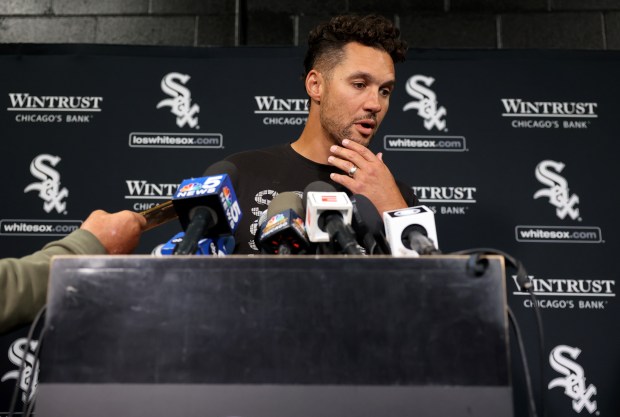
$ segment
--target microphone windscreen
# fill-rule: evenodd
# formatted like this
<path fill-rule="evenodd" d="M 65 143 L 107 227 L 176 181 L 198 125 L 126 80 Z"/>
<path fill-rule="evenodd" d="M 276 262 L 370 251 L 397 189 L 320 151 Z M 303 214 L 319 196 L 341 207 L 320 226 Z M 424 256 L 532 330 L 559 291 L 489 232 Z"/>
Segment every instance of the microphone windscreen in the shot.
<path fill-rule="evenodd" d="M 258 222 L 259 228 L 263 226 L 269 219 L 268 214 L 268 210 L 263 210 L 260 214 Z M 257 231 L 258 233 L 258 230 Z"/>
<path fill-rule="evenodd" d="M 154 228 L 177 218 L 178 216 L 175 206 L 171 200 L 165 202 L 139 213 L 147 219 L 147 224 L 145 231 Z M 208 167 L 203 176 L 211 176 L 223 174 L 228 174 L 228 175 L 234 188 L 237 183 L 238 171 L 236 166 L 230 162 L 226 161 L 219 161 Z"/>
<path fill-rule="evenodd" d="M 300 216 L 303 220 L 305 216 L 303 209 L 303 204 L 301 198 L 297 193 L 293 192 L 284 192 L 277 195 L 271 202 L 268 207 L 267 212 L 267 219 L 269 219 L 277 214 L 289 209 L 293 210 L 296 214 Z"/>
<path fill-rule="evenodd" d="M 337 192 L 336 188 L 330 184 L 323 181 L 315 181 L 305 186 L 304 193 L 302 210 L 305 211 L 307 204 L 308 192 Z"/>
<path fill-rule="evenodd" d="M 238 170 L 236 166 L 232 163 L 228 161 L 223 160 L 214 163 L 207 168 L 203 174 L 203 177 L 213 176 L 222 174 L 226 174 L 230 177 L 233 187 L 237 187 L 238 174 Z"/>

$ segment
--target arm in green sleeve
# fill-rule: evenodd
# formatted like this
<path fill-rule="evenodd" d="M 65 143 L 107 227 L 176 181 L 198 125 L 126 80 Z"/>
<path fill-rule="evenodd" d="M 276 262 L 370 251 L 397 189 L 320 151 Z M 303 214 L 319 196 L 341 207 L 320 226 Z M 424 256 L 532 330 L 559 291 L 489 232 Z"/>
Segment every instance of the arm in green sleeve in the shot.
<path fill-rule="evenodd" d="M 46 302 L 49 271 L 51 257 L 55 255 L 106 254 L 106 250 L 92 233 L 79 229 L 62 239 L 49 243 L 41 250 L 19 259 L 15 258 L 0 259 L 0 334 L 16 326 L 33 321 L 37 313 Z"/>

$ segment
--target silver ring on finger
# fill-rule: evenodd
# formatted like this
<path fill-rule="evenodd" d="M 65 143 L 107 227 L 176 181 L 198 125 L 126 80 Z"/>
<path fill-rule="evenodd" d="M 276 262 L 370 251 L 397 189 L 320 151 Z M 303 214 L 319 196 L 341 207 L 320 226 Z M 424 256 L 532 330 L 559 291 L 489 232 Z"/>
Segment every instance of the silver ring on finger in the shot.
<path fill-rule="evenodd" d="M 351 177 L 353 177 L 356 172 L 357 172 L 358 168 L 358 167 L 354 165 L 348 170 L 347 174 Z"/>

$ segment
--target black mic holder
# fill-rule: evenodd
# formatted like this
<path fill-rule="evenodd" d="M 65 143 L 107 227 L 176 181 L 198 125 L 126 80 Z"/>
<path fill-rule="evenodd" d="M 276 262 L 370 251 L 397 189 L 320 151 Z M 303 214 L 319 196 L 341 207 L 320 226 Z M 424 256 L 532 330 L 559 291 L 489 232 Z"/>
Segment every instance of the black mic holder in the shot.
<path fill-rule="evenodd" d="M 340 247 L 344 254 L 355 255 L 361 255 L 363 254 L 357 245 L 352 229 L 346 225 L 342 219 L 342 215 L 338 212 L 326 212 L 321 215 L 321 219 L 320 221 L 329 235 Z"/>
<path fill-rule="evenodd" d="M 441 252 L 435 248 L 435 246 L 431 239 L 428 238 L 426 229 L 418 224 L 407 226 L 403 232 L 403 244 L 408 248 L 414 250 L 421 255 L 426 255 L 441 254 Z"/>
<path fill-rule="evenodd" d="M 191 210 L 190 215 L 191 220 L 186 230 L 182 241 L 175 247 L 174 254 L 177 255 L 185 255 L 194 254 L 196 251 L 198 246 L 198 242 L 203 236 L 206 230 L 216 224 L 217 216 L 211 208 L 204 206 L 197 206 Z"/>

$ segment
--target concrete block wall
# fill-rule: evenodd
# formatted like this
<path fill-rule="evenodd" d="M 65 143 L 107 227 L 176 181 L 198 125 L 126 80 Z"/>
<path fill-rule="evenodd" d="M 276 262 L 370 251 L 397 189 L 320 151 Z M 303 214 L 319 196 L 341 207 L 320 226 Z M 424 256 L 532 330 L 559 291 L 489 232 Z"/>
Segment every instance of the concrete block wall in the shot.
<path fill-rule="evenodd" d="M 620 49 L 620 0 L 0 0 L 0 43 L 74 43 L 191 46 L 304 46 L 309 29 L 317 23 L 333 15 L 345 13 L 380 13 L 394 20 L 412 48 L 475 48 L 492 49 L 529 48 L 601 50 Z"/>

